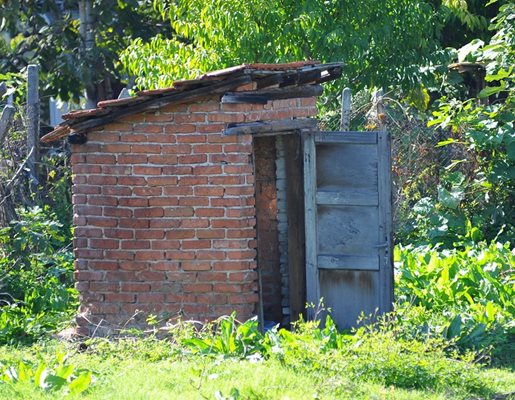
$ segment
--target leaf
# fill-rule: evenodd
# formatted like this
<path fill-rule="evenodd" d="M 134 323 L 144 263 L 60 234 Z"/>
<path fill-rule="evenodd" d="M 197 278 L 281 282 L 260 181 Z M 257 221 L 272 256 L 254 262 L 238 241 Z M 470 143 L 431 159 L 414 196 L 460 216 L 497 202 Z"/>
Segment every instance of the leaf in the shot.
<path fill-rule="evenodd" d="M 469 43 L 462 47 L 458 50 L 458 61 L 460 62 L 471 61 L 475 61 L 476 57 L 475 59 L 474 53 L 485 44 L 484 43 L 483 41 L 479 39 L 474 39 Z"/>
<path fill-rule="evenodd" d="M 92 375 L 91 371 L 86 372 L 88 373 L 84 373 L 80 375 L 72 381 L 70 383 L 68 386 L 70 393 L 71 394 L 76 395 L 81 393 L 88 389 L 92 379 Z"/>
<path fill-rule="evenodd" d="M 450 339 L 460 336 L 461 331 L 462 321 L 460 315 L 457 315 L 451 322 L 448 328 L 447 333 L 447 338 Z"/>
<path fill-rule="evenodd" d="M 506 82 L 504 81 L 500 81 L 500 86 L 488 86 L 481 90 L 478 95 L 479 98 L 485 98 L 493 95 L 505 90 L 506 86 Z"/>

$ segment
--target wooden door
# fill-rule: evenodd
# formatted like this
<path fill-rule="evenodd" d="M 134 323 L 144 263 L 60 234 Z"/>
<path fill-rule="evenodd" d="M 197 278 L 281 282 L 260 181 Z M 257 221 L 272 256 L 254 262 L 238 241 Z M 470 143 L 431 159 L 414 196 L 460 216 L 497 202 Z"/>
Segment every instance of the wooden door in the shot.
<path fill-rule="evenodd" d="M 331 308 L 332 318 L 341 330 L 355 326 L 360 313 L 370 314 L 386 312 L 391 309 L 393 294 L 393 274 L 391 220 L 391 183 L 390 140 L 387 132 L 318 132 L 304 136 L 304 174 L 306 250 L 306 280 L 307 302 L 317 305 L 322 297 L 326 308 Z M 314 317 L 314 311 L 308 308 L 308 316 Z"/>

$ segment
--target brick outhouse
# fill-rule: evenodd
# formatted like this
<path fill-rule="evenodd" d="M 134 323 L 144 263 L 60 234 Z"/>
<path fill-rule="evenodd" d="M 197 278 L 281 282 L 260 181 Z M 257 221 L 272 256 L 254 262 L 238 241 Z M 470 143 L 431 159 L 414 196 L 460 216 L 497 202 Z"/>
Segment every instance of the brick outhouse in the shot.
<path fill-rule="evenodd" d="M 321 82 L 337 78 L 341 73 L 341 65 L 299 62 L 287 64 L 260 64 L 244 65 L 206 74 L 194 80 L 175 82 L 172 88 L 143 91 L 132 97 L 100 102 L 96 109 L 75 111 L 64 116 L 65 122 L 41 140 L 46 142 L 67 136 L 72 148 L 75 274 L 81 304 L 78 322 L 82 328 L 94 327 L 102 321 L 113 326 L 125 323 L 139 311 L 200 320 L 212 319 L 236 311 L 239 319 L 245 319 L 260 313 L 267 319 L 279 322 L 287 321 L 290 314 L 288 266 L 285 166 L 286 141 L 290 151 L 297 151 L 299 130 L 316 128 L 316 98 L 322 93 Z M 292 288 L 302 294 L 304 290 L 302 279 Z M 278 141 L 277 136 L 288 133 Z"/>

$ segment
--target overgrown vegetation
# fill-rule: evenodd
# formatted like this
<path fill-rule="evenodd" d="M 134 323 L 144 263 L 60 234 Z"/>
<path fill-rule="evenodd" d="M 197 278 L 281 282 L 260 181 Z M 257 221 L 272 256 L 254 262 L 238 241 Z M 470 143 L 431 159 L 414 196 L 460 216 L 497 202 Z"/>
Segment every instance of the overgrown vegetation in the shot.
<path fill-rule="evenodd" d="M 353 129 L 377 128 L 367 115 L 374 85 L 386 88 L 386 121 L 395 141 L 394 171 L 397 187 L 396 311 L 377 320 L 364 315 L 359 330 L 341 333 L 331 320 L 299 321 L 289 330 L 261 331 L 256 319 L 239 323 L 234 314 L 204 326 L 185 322 L 158 326 L 156 316 L 149 316 L 150 335 L 134 330 L 114 339 L 89 339 L 80 344 L 49 341 L 48 337 L 69 324 L 77 308 L 77 295 L 73 287 L 73 259 L 70 247 L 72 234 L 69 183 L 65 152 L 50 152 L 43 162 L 41 193 L 23 194 L 31 200 L 17 211 L 17 218 L 0 230 L 0 354 L 0 398 L 55 398 L 64 396 L 94 398 L 167 398 L 171 394 L 183 398 L 250 399 L 273 398 L 487 398 L 515 392 L 513 355 L 515 351 L 515 301 L 514 204 L 515 114 L 514 85 L 515 5 L 493 0 L 486 7 L 479 1 L 364 2 L 357 6 L 349 2 L 175 1 L 146 1 L 136 14 L 130 10 L 137 1 L 94 2 L 102 25 L 114 15 L 125 26 L 137 16 L 148 15 L 154 26 L 147 34 L 136 28 L 130 35 L 108 29 L 95 39 L 97 45 L 88 56 L 80 49 L 77 19 L 52 7 L 28 2 L 19 12 L 16 1 L 9 1 L 4 23 L 11 35 L 0 40 L 0 64 L 13 67 L 0 77 L 18 100 L 22 97 L 22 68 L 28 61 L 41 60 L 46 74 L 43 79 L 64 97 L 77 97 L 80 86 L 72 82 L 84 69 L 67 70 L 72 59 L 91 61 L 92 54 L 105 61 L 102 66 L 95 62 L 85 85 L 92 87 L 126 78 L 123 73 L 135 74 L 137 87 L 167 86 L 175 79 L 191 77 L 210 69 L 246 62 L 272 62 L 315 57 L 323 61 L 346 61 L 343 83 L 356 89 Z M 451 61 L 475 63 L 484 67 L 486 87 L 476 93 L 461 73 L 447 69 Z M 320 105 L 324 127 L 334 129 L 339 118 L 338 85 L 330 85 Z M 20 147 L 24 133 L 13 132 L 9 158 L 4 148 L 2 170 L 13 173 L 24 157 Z M 48 12 L 63 18 L 46 30 Z M 51 41 L 61 31 L 59 57 Z M 125 73 L 112 61 L 119 51 Z M 40 57 L 34 54 L 38 37 L 43 40 Z M 64 70 L 53 68 L 55 59 L 67 66 Z M 99 69 L 106 69 L 103 78 L 96 78 Z M 157 23 L 161 14 L 164 30 Z"/>

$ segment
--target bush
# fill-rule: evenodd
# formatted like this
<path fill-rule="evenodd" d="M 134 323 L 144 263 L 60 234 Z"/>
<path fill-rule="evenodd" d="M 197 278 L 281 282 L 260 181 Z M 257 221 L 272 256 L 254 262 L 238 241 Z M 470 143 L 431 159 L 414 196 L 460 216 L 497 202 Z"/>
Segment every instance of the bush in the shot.
<path fill-rule="evenodd" d="M 24 342 L 33 340 L 59 328 L 71 318 L 77 306 L 77 293 L 73 288 L 73 255 L 68 247 L 69 235 L 58 221 L 55 215 L 47 209 L 36 207 L 29 209 L 18 209 L 20 220 L 12 222 L 9 227 L 0 230 L 0 311 L 0 343 Z"/>
<path fill-rule="evenodd" d="M 417 337 L 441 337 L 454 341 L 461 350 L 469 349 L 484 350 L 491 346 L 500 350 L 514 341 L 515 329 L 514 321 L 515 309 L 515 277 L 514 272 L 515 256 L 508 244 L 492 243 L 488 245 L 484 242 L 467 246 L 462 250 L 441 250 L 427 246 L 414 248 L 410 246 L 396 248 L 396 285 L 397 305 L 396 316 L 405 334 Z"/>

